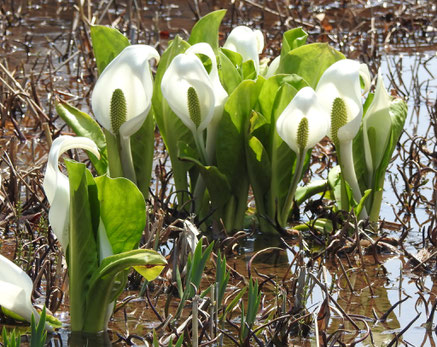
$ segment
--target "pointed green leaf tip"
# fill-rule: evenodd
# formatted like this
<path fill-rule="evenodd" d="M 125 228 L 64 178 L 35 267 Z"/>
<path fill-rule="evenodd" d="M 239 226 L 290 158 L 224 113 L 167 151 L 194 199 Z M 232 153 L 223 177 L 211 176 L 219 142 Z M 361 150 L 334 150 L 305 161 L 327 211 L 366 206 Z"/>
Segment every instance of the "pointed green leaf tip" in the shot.
<path fill-rule="evenodd" d="M 199 99 L 195 89 L 192 87 L 190 87 L 187 92 L 189 114 L 191 119 L 197 128 L 200 126 L 201 120 L 201 113 Z"/>
<path fill-rule="evenodd" d="M 346 105 L 342 98 L 336 97 L 333 103 L 331 114 L 331 126 L 332 138 L 335 144 L 339 144 L 338 134 L 338 130 L 343 126 L 347 124 L 347 114 Z"/>
<path fill-rule="evenodd" d="M 300 122 L 298 126 L 297 133 L 297 143 L 301 151 L 304 151 L 306 146 L 308 142 L 309 131 L 308 126 L 308 119 L 305 117 L 303 117 Z"/>
<path fill-rule="evenodd" d="M 120 89 L 115 89 L 112 95 L 110 107 L 110 114 L 111 124 L 114 134 L 118 134 L 121 126 L 126 120 L 127 110 L 126 99 L 122 90 Z"/>

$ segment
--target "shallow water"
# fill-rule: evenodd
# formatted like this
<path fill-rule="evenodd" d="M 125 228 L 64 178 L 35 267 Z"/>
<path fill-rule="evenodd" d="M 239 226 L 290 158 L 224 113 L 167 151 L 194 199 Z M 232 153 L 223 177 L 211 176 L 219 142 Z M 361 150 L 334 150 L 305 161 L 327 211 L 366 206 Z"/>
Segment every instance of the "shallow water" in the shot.
<path fill-rule="evenodd" d="M 46 113 L 52 117 L 55 97 L 61 97 L 75 104 L 85 112 L 89 111 L 88 97 L 96 74 L 88 69 L 86 39 L 70 35 L 71 28 L 79 24 L 73 8 L 74 1 L 59 2 L 55 1 L 29 2 L 17 1 L 14 12 L 2 14 L 0 28 L 3 34 L 0 43 L 0 61 L 12 71 L 17 71 L 17 80 L 24 85 L 29 82 L 31 75 L 35 78 L 40 102 Z M 403 336 L 404 343 L 415 345 L 432 345 L 433 334 L 423 326 L 437 294 L 436 276 L 410 272 L 405 265 L 407 260 L 400 256 L 379 256 L 384 265 L 375 265 L 372 257 L 366 257 L 367 269 L 376 295 L 371 296 L 360 271 L 354 271 L 351 276 L 355 293 L 351 293 L 344 281 L 340 280 L 342 290 L 335 286 L 332 295 L 347 312 L 373 318 L 373 308 L 379 317 L 399 300 L 410 297 L 392 312 L 385 323 L 368 322 L 376 346 L 388 342 L 420 312 L 421 316 Z M 432 21 L 425 27 L 429 32 L 421 42 L 414 30 L 394 43 L 387 44 L 379 52 L 381 70 L 387 85 L 401 93 L 404 97 L 408 96 L 409 114 L 406 124 L 406 132 L 401 139 L 401 143 L 408 142 L 409 137 L 418 136 L 424 137 L 428 148 L 435 151 L 436 142 L 435 135 L 429 127 L 432 108 L 436 101 L 437 85 L 436 29 Z M 190 29 L 196 17 L 184 2 L 169 2 L 163 7 L 152 1 L 146 1 L 142 8 L 142 29 L 131 27 L 126 31 L 133 41 L 152 42 L 161 39 L 159 48 L 163 48 L 168 40 L 176 33 L 183 35 Z M 25 137 L 18 144 L 17 166 L 43 166 L 48 152 L 48 145 L 38 126 L 39 120 L 23 103 L 23 113 L 15 116 Z M 119 310 L 111 324 L 112 329 L 123 334 L 127 332 L 143 336 L 157 325 L 155 317 L 151 316 L 144 299 L 136 298 L 126 305 L 127 327 L 123 312 Z M 280 28 L 278 17 L 270 12 L 262 16 L 262 11 L 257 7 L 247 10 L 250 6 L 246 4 L 227 22 L 228 28 L 239 15 L 245 21 L 253 20 L 267 31 L 271 39 Z M 412 229 L 408 237 L 407 249 L 413 253 L 422 247 L 422 228 L 429 224 L 421 225 L 433 212 L 429 204 L 421 203 L 415 210 L 416 220 L 412 219 L 409 225 Z M 324 33 L 320 36 L 341 47 L 354 58 L 361 59 L 363 52 L 359 51 L 360 42 L 370 37 L 369 33 L 351 30 L 348 39 L 336 33 Z M 403 2 L 368 1 L 361 14 L 366 20 L 364 26 L 370 26 L 369 14 L 381 17 L 392 11 L 399 11 Z M 398 200 L 387 177 L 385 188 L 384 201 L 381 211 L 381 218 L 396 222 L 395 212 L 399 209 Z M 254 267 L 262 273 L 274 273 L 280 278 L 286 269 L 291 254 L 284 252 L 276 256 L 277 264 L 265 261 L 255 263 Z M 326 29 L 343 9 L 340 2 L 332 2 L 328 5 L 316 3 L 302 12 L 325 14 L 329 21 L 324 24 Z M 243 255 L 227 261 L 243 274 L 247 274 L 247 260 L 255 249 L 255 240 L 248 239 L 242 247 Z M 317 285 L 309 297 L 307 307 L 316 312 L 325 297 Z M 2 146 L 17 135 L 11 122 L 7 119 L 0 141 Z M 423 185 L 421 193 L 429 201 L 433 200 L 434 173 L 429 172 L 429 182 Z M 328 262 L 328 283 L 342 276 L 340 270 Z M 266 54 L 275 54 L 281 41 L 277 38 L 267 42 Z M 119 11 L 112 7 L 102 21 L 107 24 L 116 21 Z M 329 333 L 337 330 L 342 320 L 332 312 Z M 398 175 L 397 167 L 403 164 L 402 158 L 396 158 L 390 167 L 390 171 L 394 177 Z M 390 29 L 383 20 L 377 20 L 376 27 L 380 34 Z M 310 345 L 315 340 L 311 337 L 305 340 L 294 340 L 295 345 Z M 58 311 L 55 315 L 64 322 L 68 322 L 68 315 L 63 311 Z M 68 337 L 68 329 L 62 329 L 60 334 L 65 344 Z M 215 6 L 228 5 L 227 1 L 216 1 Z M 7 175 L 8 169 L 3 161 L 0 168 Z M 17 19 L 12 19 L 18 10 L 21 5 L 22 11 Z M 65 132 L 60 121 L 56 119 L 55 124 Z M 403 183 L 399 180 L 394 183 L 400 190 Z M 361 345 L 371 345 L 368 338 Z M 8 252 L 4 244 L 2 252 Z M 3 146 L 0 153 L 8 150 Z M 86 53 L 77 53 L 80 48 Z M 125 296 L 136 293 L 125 292 Z M 430 16 L 436 11 L 431 8 Z M 399 34 L 393 30 L 393 36 Z M 260 18 L 265 20 L 260 25 Z M 5 24 L 10 20 L 12 25 Z"/>

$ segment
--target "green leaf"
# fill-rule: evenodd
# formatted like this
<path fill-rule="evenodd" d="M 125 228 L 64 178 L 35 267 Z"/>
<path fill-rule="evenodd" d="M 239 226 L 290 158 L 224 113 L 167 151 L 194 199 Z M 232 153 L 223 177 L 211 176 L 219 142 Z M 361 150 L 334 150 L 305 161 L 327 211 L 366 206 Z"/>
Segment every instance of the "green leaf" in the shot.
<path fill-rule="evenodd" d="M 270 137 L 272 142 L 270 155 L 272 167 L 271 189 L 270 204 L 271 214 L 277 201 L 278 208 L 282 209 L 289 187 L 296 160 L 296 155 L 289 147 L 279 136 L 276 130 L 276 122 L 282 112 L 289 103 L 294 97 L 297 92 L 296 89 L 288 84 L 283 84 L 277 92 L 273 108 L 271 126 L 271 133 Z M 273 218 L 273 214 L 269 215 Z"/>
<path fill-rule="evenodd" d="M 144 197 L 144 199 L 147 199 L 149 195 L 149 189 L 151 178 L 154 154 L 155 124 L 153 116 L 153 111 L 152 109 L 140 129 L 136 133 L 131 136 L 131 140 L 132 155 L 137 181 L 137 185 Z"/>
<path fill-rule="evenodd" d="M 297 188 L 295 195 L 295 199 L 296 203 L 298 206 L 304 202 L 304 201 L 318 193 L 323 193 L 328 188 L 328 184 L 327 180 L 312 180 L 310 183 L 304 186 L 298 187 Z"/>
<path fill-rule="evenodd" d="M 185 156 L 181 156 L 180 159 L 189 161 L 196 165 L 200 172 L 204 180 L 208 190 L 212 204 L 213 208 L 222 208 L 229 200 L 231 195 L 231 191 L 229 183 L 225 175 L 215 166 L 204 166 L 201 162 L 194 158 Z"/>
<path fill-rule="evenodd" d="M 119 274 L 131 267 L 142 266 L 151 268 L 156 266 L 163 267 L 167 263 L 164 257 L 158 253 L 152 250 L 142 249 L 138 249 L 121 253 L 107 257 L 103 260 L 99 268 L 95 270 L 90 281 L 89 290 L 86 294 L 86 315 L 84 320 L 83 329 L 84 332 L 96 333 L 101 331 L 106 330 L 106 309 L 113 299 L 112 295 L 113 291 L 113 283 Z"/>
<path fill-rule="evenodd" d="M 275 100 L 277 94 L 279 89 L 283 84 L 287 84 L 292 87 L 297 91 L 304 87 L 309 85 L 299 76 L 294 74 L 289 75 L 287 74 L 277 74 L 268 79 L 264 84 L 260 92 L 259 99 L 259 103 L 261 110 L 262 114 L 269 123 L 274 124 L 271 120 L 271 116 L 273 112 L 273 107 Z"/>
<path fill-rule="evenodd" d="M 244 62 L 242 66 L 243 79 L 245 80 L 248 79 L 255 80 L 257 77 L 257 72 L 255 68 L 255 64 L 254 64 L 253 60 L 249 60 L 245 62 Z"/>
<path fill-rule="evenodd" d="M 345 211 L 349 212 L 351 207 L 353 206 L 353 199 L 351 190 L 349 186 L 342 177 L 340 165 L 334 167 L 329 171 L 328 176 L 328 182 L 331 190 L 336 202 L 338 208 Z"/>
<path fill-rule="evenodd" d="M 152 102 L 155 118 L 165 145 L 170 156 L 176 190 L 182 192 L 178 194 L 178 201 L 181 205 L 183 201 L 183 191 L 188 191 L 187 172 L 190 165 L 179 160 L 178 157 L 178 141 L 186 143 L 195 148 L 193 136 L 190 131 L 172 111 L 163 96 L 161 90 L 161 84 L 162 78 L 167 68 L 175 56 L 183 52 L 189 47 L 188 43 L 182 40 L 177 36 L 172 42 L 162 56 L 155 76 L 154 89 L 154 93 L 152 98 Z"/>
<path fill-rule="evenodd" d="M 249 125 L 249 121 L 252 111 L 256 106 L 260 90 L 264 82 L 264 78 L 260 78 L 256 81 L 248 80 L 242 82 L 229 97 L 224 107 L 225 111 L 218 130 L 216 152 L 217 166 L 221 172 L 225 174 L 228 179 L 232 190 L 241 184 L 241 179 L 246 175 L 246 168 L 245 161 L 241 159 L 245 157 L 245 140 L 246 130 Z"/>
<path fill-rule="evenodd" d="M 249 80 L 242 81 L 229 97 L 224 108 L 225 111 L 219 125 L 217 134 L 216 157 L 218 170 L 225 175 L 230 187 L 232 198 L 226 206 L 226 216 L 222 216 L 227 229 L 238 229 L 243 226 L 244 216 L 247 206 L 247 200 L 249 185 L 249 179 L 247 171 L 245 158 L 246 136 L 249 121 L 252 111 L 256 106 L 258 98 L 264 80 L 261 76 L 257 81 Z"/>
<path fill-rule="evenodd" d="M 222 305 L 223 298 L 225 293 L 228 282 L 230 277 L 230 273 L 226 270 L 226 258 L 224 255 L 222 258 L 221 253 L 219 249 L 217 256 L 216 278 L 216 282 L 218 291 L 216 294 L 217 301 L 217 305 L 218 309 L 220 309 Z"/>
<path fill-rule="evenodd" d="M 136 186 L 130 180 L 123 178 L 110 178 L 106 176 L 101 176 L 94 179 L 98 189 L 98 198 L 100 202 L 100 216 L 104 224 L 108 238 L 114 254 L 129 251 L 138 245 L 145 227 L 146 219 L 146 213 L 144 197 Z"/>
<path fill-rule="evenodd" d="M 325 70 L 331 65 L 337 61 L 345 58 L 343 54 L 337 51 L 326 43 L 312 43 L 314 44 L 303 45 L 292 50 L 282 57 L 278 68 L 277 73 L 296 74 L 302 77 L 311 87 L 315 89 L 320 78 Z"/>
<path fill-rule="evenodd" d="M 87 153 L 97 172 L 100 175 L 106 174 L 108 163 L 105 137 L 102 130 L 96 121 L 90 116 L 65 102 L 60 101 L 56 105 L 56 110 L 59 115 L 75 133 L 76 135 L 86 137 L 94 141 L 99 149 L 101 157 L 100 160 L 93 154 L 87 151 Z"/>
<path fill-rule="evenodd" d="M 94 54 L 96 61 L 99 74 L 101 74 L 107 65 L 125 48 L 130 45 L 129 40 L 116 29 L 104 26 L 98 25 L 92 25 L 90 28 Z"/>
<path fill-rule="evenodd" d="M 269 156 L 262 143 L 254 136 L 250 138 L 248 143 L 247 154 L 247 162 L 250 180 L 252 183 L 252 188 L 254 191 L 255 198 L 256 196 L 262 197 L 270 188 L 271 172 L 271 164 Z M 257 211 L 259 206 L 257 201 Z M 259 203 L 264 205 L 260 200 Z"/>
<path fill-rule="evenodd" d="M 187 282 L 186 286 L 192 283 L 198 290 L 200 287 L 200 282 L 204 274 L 204 269 L 207 261 L 210 257 L 214 245 L 214 241 L 202 252 L 202 239 L 200 239 L 196 247 L 193 257 L 191 271 L 191 276 L 187 277 Z M 191 285 L 189 285 L 189 298 L 192 298 L 195 294 L 194 287 Z"/>
<path fill-rule="evenodd" d="M 237 53 L 223 48 L 219 50 L 218 56 L 219 62 L 218 66 L 218 70 L 220 81 L 226 91 L 228 95 L 232 93 L 235 88 L 239 85 L 242 79 L 239 69 L 242 63 L 242 57 Z M 237 61 L 234 60 L 237 59 Z"/>
<path fill-rule="evenodd" d="M 35 319 L 35 318 L 33 314 L 32 313 L 31 322 L 31 336 L 30 347 L 44 347 L 47 336 L 47 331 L 45 331 L 46 313 L 46 307 L 44 306 L 42 311 L 40 315 L 40 319 L 37 325 Z"/>
<path fill-rule="evenodd" d="M 86 318 L 85 307 L 86 309 L 86 297 L 88 290 L 90 281 L 98 266 L 98 251 L 96 241 L 96 237 L 95 220 L 99 217 L 91 214 L 99 210 L 95 206 L 97 191 L 91 175 L 87 174 L 87 170 L 84 164 L 73 162 L 65 159 L 65 164 L 67 168 L 70 185 L 70 219 L 69 244 L 67 252 L 68 258 L 68 270 L 70 286 L 70 313 L 71 327 L 72 331 L 82 331 L 84 322 Z"/>
<path fill-rule="evenodd" d="M 287 55 L 290 51 L 301 46 L 305 44 L 307 39 L 308 35 L 303 29 L 299 27 L 300 28 L 294 28 L 285 32 L 283 35 L 283 38 L 281 50 L 281 59 Z"/>
<path fill-rule="evenodd" d="M 369 189 L 365 191 L 364 194 L 356 207 L 354 207 L 354 212 L 356 216 L 359 216 L 365 205 L 366 200 L 368 199 L 371 194 L 372 190 L 370 189 Z"/>
<path fill-rule="evenodd" d="M 194 26 L 191 31 L 190 37 L 188 41 L 189 45 L 193 45 L 200 42 L 204 42 L 209 43 L 216 54 L 218 53 L 219 44 L 218 43 L 218 38 L 219 28 L 223 18 L 226 14 L 226 10 L 218 10 L 208 14 L 201 18 L 199 20 Z"/>

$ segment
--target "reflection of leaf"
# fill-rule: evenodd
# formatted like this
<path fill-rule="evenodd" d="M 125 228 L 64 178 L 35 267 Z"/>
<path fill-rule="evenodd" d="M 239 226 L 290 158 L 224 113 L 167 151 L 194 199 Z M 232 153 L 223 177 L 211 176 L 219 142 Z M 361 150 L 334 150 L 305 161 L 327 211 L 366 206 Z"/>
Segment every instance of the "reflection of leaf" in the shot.
<path fill-rule="evenodd" d="M 317 323 L 319 332 L 323 332 L 326 331 L 326 330 L 329 325 L 330 314 L 329 303 L 328 298 L 325 298 L 325 299 L 321 305 L 319 311 L 317 315 Z"/>

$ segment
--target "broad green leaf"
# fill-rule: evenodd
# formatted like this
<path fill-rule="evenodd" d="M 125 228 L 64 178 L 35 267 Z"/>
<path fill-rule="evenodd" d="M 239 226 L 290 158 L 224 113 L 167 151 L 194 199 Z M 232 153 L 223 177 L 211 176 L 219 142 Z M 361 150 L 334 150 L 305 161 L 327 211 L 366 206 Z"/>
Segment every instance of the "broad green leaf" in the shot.
<path fill-rule="evenodd" d="M 294 74 L 289 75 L 287 74 L 277 74 L 268 79 L 264 84 L 260 92 L 259 99 L 259 103 L 261 110 L 262 115 L 266 118 L 267 121 L 273 125 L 273 122 L 271 122 L 271 117 L 273 110 L 273 106 L 275 101 L 276 95 L 280 87 L 285 83 L 293 87 L 297 91 L 302 88 L 309 85 L 299 76 Z"/>
<path fill-rule="evenodd" d="M 156 266 L 162 268 L 167 263 L 164 257 L 158 253 L 152 250 L 142 249 L 138 249 L 117 254 L 112 256 L 106 257 L 98 268 L 94 272 L 89 285 L 89 289 L 86 296 L 87 307 L 86 308 L 86 315 L 83 326 L 83 331 L 96 333 L 106 329 L 106 310 L 112 299 L 113 282 L 119 274 L 131 267 L 145 267 L 152 268 Z"/>
<path fill-rule="evenodd" d="M 239 66 L 241 67 L 242 61 L 241 55 L 235 52 L 230 51 L 225 49 L 221 49 L 218 54 L 219 63 L 218 70 L 220 80 L 228 95 L 232 93 L 234 89 L 238 86 L 242 79 L 241 75 L 239 71 Z M 238 62 L 233 61 L 230 57 L 235 57 L 236 54 L 241 59 L 238 66 Z"/>
<path fill-rule="evenodd" d="M 337 51 L 326 43 L 312 43 L 314 44 L 303 45 L 292 50 L 285 55 L 281 57 L 281 61 L 277 73 L 296 74 L 302 77 L 308 84 L 310 86 L 315 89 L 320 78 L 324 71 L 331 65 L 337 61 L 345 58 L 343 54 Z"/>
<path fill-rule="evenodd" d="M 218 10 L 208 14 L 201 18 L 199 20 L 194 26 L 191 31 L 190 37 L 188 41 L 189 45 L 193 45 L 200 42 L 204 42 L 209 43 L 217 55 L 219 46 L 218 41 L 219 28 L 223 18 L 226 14 L 226 10 Z"/>
<path fill-rule="evenodd" d="M 252 187 L 255 191 L 255 198 L 258 195 L 262 196 L 268 191 L 270 187 L 271 171 L 271 164 L 269 156 L 261 142 L 255 137 L 251 137 L 248 143 L 247 154 L 248 157 L 247 160 L 249 172 L 250 178 L 251 176 Z M 256 193 L 259 189 L 259 194 Z"/>
<path fill-rule="evenodd" d="M 100 160 L 93 154 L 88 152 L 87 153 L 97 172 L 100 175 L 106 174 L 108 164 L 106 142 L 105 137 L 102 130 L 96 121 L 90 116 L 65 102 L 58 102 L 56 105 L 56 110 L 59 115 L 75 133 L 76 135 L 86 137 L 94 141 L 99 149 L 100 155 L 101 155 Z"/>
<path fill-rule="evenodd" d="M 178 194 L 179 205 L 183 200 L 183 191 L 188 191 L 187 172 L 189 165 L 183 162 L 178 159 L 178 141 L 186 143 L 195 148 L 193 137 L 190 131 L 172 111 L 163 96 L 161 90 L 161 83 L 164 73 L 174 57 L 183 52 L 189 47 L 188 43 L 182 40 L 177 36 L 172 42 L 162 56 L 155 76 L 154 91 L 152 102 L 155 118 L 165 145 L 170 156 L 176 190 L 182 192 Z"/>
<path fill-rule="evenodd" d="M 123 178 L 110 178 L 106 176 L 101 176 L 94 179 L 98 189 L 98 196 L 100 203 L 100 216 L 104 224 L 108 238 L 112 247 L 113 253 L 117 254 L 131 250 L 138 245 L 145 227 L 146 219 L 146 213 L 144 197 L 136 186 L 130 180 Z"/>
<path fill-rule="evenodd" d="M 137 185 L 144 197 L 144 199 L 147 199 L 149 194 L 149 188 L 151 179 L 153 162 L 154 152 L 155 130 L 155 124 L 153 116 L 153 110 L 151 110 L 148 115 L 141 128 L 136 133 L 131 136 L 131 144 L 133 161 L 137 180 Z"/>
<path fill-rule="evenodd" d="M 271 156 L 270 154 L 272 168 L 271 193 L 270 202 L 272 206 L 269 208 L 274 209 L 275 201 L 278 201 L 278 205 L 281 209 L 286 197 L 291 180 L 291 176 L 294 169 L 296 159 L 296 155 L 279 136 L 276 130 L 276 122 L 282 112 L 293 98 L 297 92 L 295 88 L 287 84 L 283 84 L 280 88 L 276 96 L 273 108 L 271 124 Z"/>
<path fill-rule="evenodd" d="M 311 182 L 304 186 L 297 187 L 297 189 L 295 195 L 295 199 L 296 203 L 298 206 L 304 202 L 304 201 L 318 193 L 322 193 L 326 190 L 328 189 L 328 184 L 327 180 L 312 180 Z"/>
<path fill-rule="evenodd" d="M 69 290 L 70 304 L 70 313 L 71 327 L 72 331 L 82 331 L 84 322 L 86 318 L 86 298 L 88 291 L 91 278 L 98 268 L 98 253 L 93 218 L 91 205 L 96 198 L 90 195 L 96 195 L 95 183 L 87 175 L 87 170 L 84 164 L 74 162 L 67 160 L 65 162 L 68 172 L 70 187 L 70 235 L 69 246 L 67 251 L 68 259 L 68 269 L 70 286 Z"/>
<path fill-rule="evenodd" d="M 163 266 L 157 265 L 152 266 L 148 265 L 145 265 L 141 266 L 134 266 L 134 269 L 140 274 L 148 281 L 151 281 L 157 278 L 164 268 L 166 266 L 162 265 Z"/>
<path fill-rule="evenodd" d="M 116 29 L 104 26 L 98 25 L 92 25 L 90 28 L 94 54 L 96 61 L 99 74 L 101 74 L 107 65 L 125 48 L 131 44 L 128 39 Z"/>
<path fill-rule="evenodd" d="M 257 103 L 259 92 L 265 80 L 261 77 L 256 81 L 248 80 L 241 82 L 229 97 L 225 105 L 225 111 L 219 125 L 217 136 L 216 154 L 217 166 L 220 172 L 226 176 L 234 200 L 230 200 L 226 207 L 226 216 L 222 216 L 225 222 L 225 227 L 233 229 L 237 229 L 243 226 L 245 211 L 247 207 L 247 200 L 249 185 L 249 180 L 246 167 L 245 156 L 245 145 L 247 129 L 249 125 L 250 116 Z"/>
<path fill-rule="evenodd" d="M 248 80 L 241 83 L 229 97 L 225 105 L 225 111 L 218 130 L 216 152 L 217 166 L 222 173 L 226 175 L 232 188 L 241 184 L 241 179 L 246 173 L 246 168 L 245 161 L 241 159 L 245 157 L 245 138 L 246 130 L 249 125 L 249 120 L 252 111 L 255 107 L 264 79 L 260 78 L 256 81 Z"/>
<path fill-rule="evenodd" d="M 307 39 L 308 35 L 303 29 L 299 27 L 300 28 L 294 28 L 285 32 L 283 35 L 283 38 L 281 50 L 281 59 L 287 55 L 290 51 L 301 46 L 305 44 Z"/>
<path fill-rule="evenodd" d="M 249 79 L 254 80 L 257 78 L 257 74 L 253 60 L 248 60 L 242 64 L 242 70 L 243 78 L 244 80 Z"/>
<path fill-rule="evenodd" d="M 228 181 L 225 175 L 215 166 L 205 166 L 198 160 L 192 157 L 186 156 L 181 153 L 180 152 L 179 156 L 181 160 L 185 160 L 190 162 L 197 166 L 204 180 L 208 190 L 212 204 L 214 208 L 220 208 L 224 206 L 230 199 L 231 191 Z"/>

